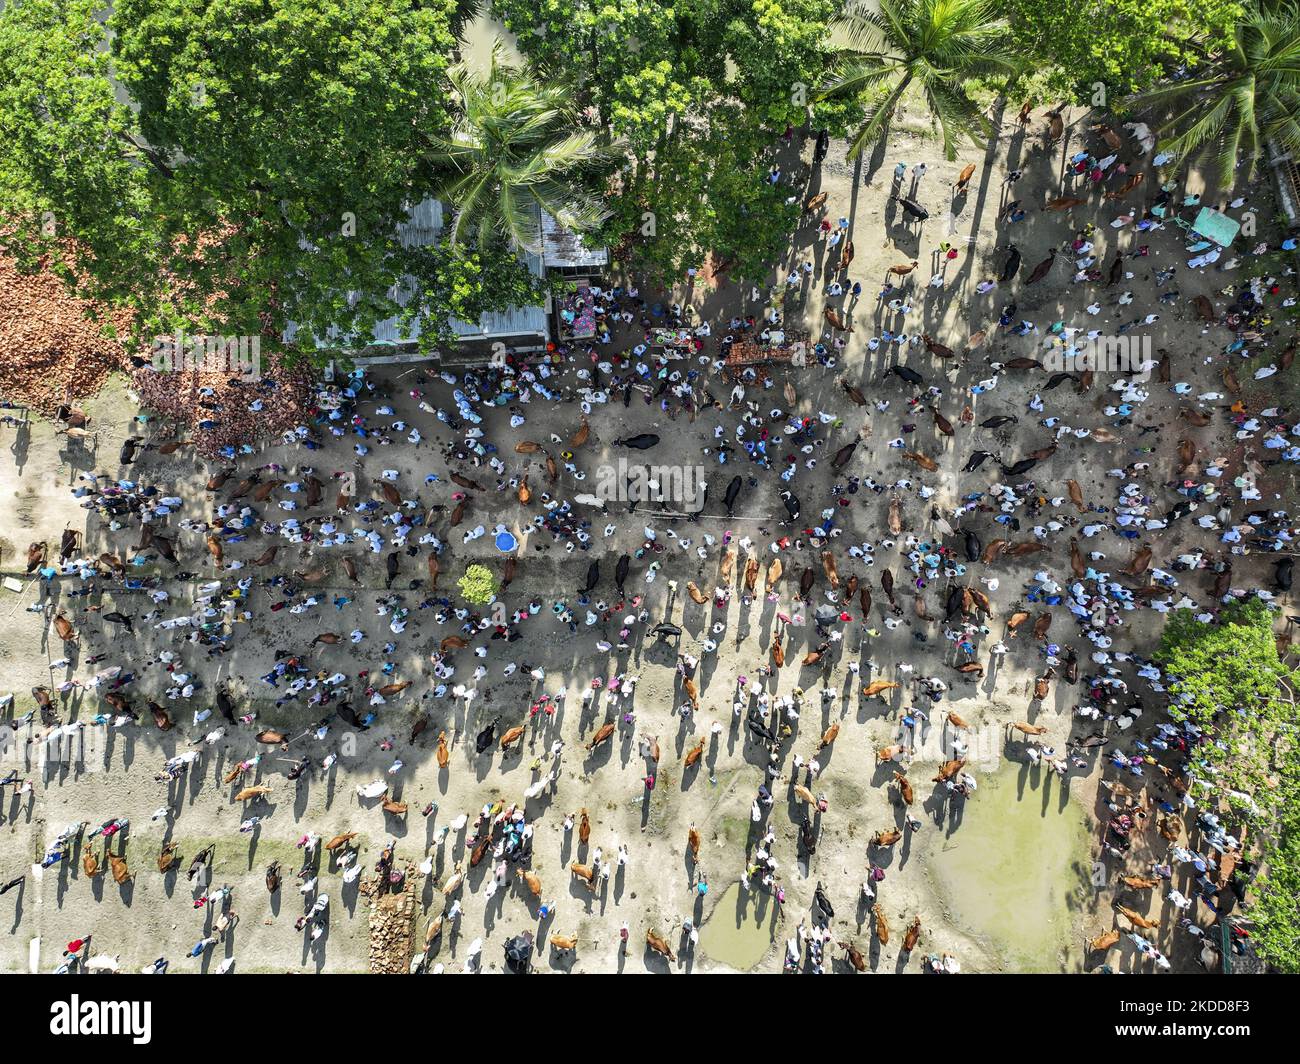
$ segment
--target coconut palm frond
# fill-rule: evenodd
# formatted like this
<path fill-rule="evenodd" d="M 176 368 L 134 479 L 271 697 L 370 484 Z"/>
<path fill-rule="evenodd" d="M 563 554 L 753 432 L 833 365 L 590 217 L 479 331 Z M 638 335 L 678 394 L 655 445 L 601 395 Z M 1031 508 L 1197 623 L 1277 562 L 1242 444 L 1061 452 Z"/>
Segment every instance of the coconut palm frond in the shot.
<path fill-rule="evenodd" d="M 533 209 L 532 199 L 524 190 L 508 185 L 503 187 L 497 201 L 497 211 L 503 235 L 515 246 L 537 254 L 541 248 L 540 218 Z"/>
<path fill-rule="evenodd" d="M 583 183 L 602 153 L 595 133 L 578 127 L 574 92 L 566 84 L 540 83 L 529 70 L 508 59 L 498 39 L 485 70 L 454 63 L 447 75 L 451 91 L 452 126 L 449 134 L 429 137 L 428 160 L 446 176 L 434 193 L 454 211 L 447 237 L 453 242 L 504 240 L 516 247 L 536 252 L 541 243 L 540 210 L 547 210 L 574 232 L 588 231 L 604 219 L 603 205 Z"/>
<path fill-rule="evenodd" d="M 911 79 L 910 75 L 906 75 L 890 87 L 881 87 L 874 98 L 865 107 L 865 122 L 851 138 L 848 156 L 849 160 L 857 158 L 868 144 L 877 141 L 887 128 L 900 99 L 910 83 Z"/>
<path fill-rule="evenodd" d="M 1271 3 L 1255 0 L 1235 28 L 1233 40 L 1219 52 L 1210 56 L 1193 71 L 1194 79 L 1142 93 L 1128 101 L 1132 107 L 1153 111 L 1162 148 L 1177 153 L 1183 167 L 1197 158 L 1228 189 L 1239 179 L 1253 180 L 1265 143 L 1272 138 L 1285 152 L 1300 149 L 1300 130 L 1295 119 L 1300 102 L 1300 9 L 1293 3 Z"/>
<path fill-rule="evenodd" d="M 833 23 L 833 31 L 844 39 L 846 50 L 859 53 L 883 52 L 888 44 L 889 36 L 889 27 L 876 12 L 846 13 Z"/>
<path fill-rule="evenodd" d="M 908 86 L 920 86 L 944 139 L 944 152 L 950 159 L 963 138 L 978 142 L 987 124 L 962 86 L 969 80 L 988 75 L 1014 75 L 1024 59 L 1012 44 L 1006 20 L 1000 17 L 991 0 L 879 0 L 876 12 L 854 4 L 835 24 L 844 43 L 836 75 L 819 96 L 861 96 L 865 112 L 864 123 L 853 136 L 850 157 L 860 154 L 867 144 L 883 135 Z"/>
<path fill-rule="evenodd" d="M 872 57 L 845 63 L 836 69 L 830 82 L 818 94 L 819 99 L 835 96 L 855 96 L 869 89 L 873 89 L 890 78 L 905 76 L 907 72 L 903 65 L 886 57 Z"/>
<path fill-rule="evenodd" d="M 932 112 L 942 133 L 945 159 L 955 160 L 959 143 L 966 140 L 983 147 L 983 137 L 987 135 L 987 121 L 959 84 L 939 77 L 930 77 L 923 80 L 924 90 Z"/>

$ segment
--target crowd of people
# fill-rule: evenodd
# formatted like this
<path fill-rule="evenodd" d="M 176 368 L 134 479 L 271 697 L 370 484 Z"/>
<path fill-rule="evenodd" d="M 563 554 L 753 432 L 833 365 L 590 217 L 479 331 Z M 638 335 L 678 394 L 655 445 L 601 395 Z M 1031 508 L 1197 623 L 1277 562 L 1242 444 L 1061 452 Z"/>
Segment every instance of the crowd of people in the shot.
<path fill-rule="evenodd" d="M 655 303 L 630 284 L 591 288 L 592 335 L 494 365 L 394 380 L 363 369 L 297 391 L 276 377 L 211 393 L 199 426 L 218 440 L 204 499 L 188 499 L 158 471 L 173 435 L 132 435 L 113 471 L 82 473 L 73 489 L 91 530 L 28 556 L 42 595 L 30 610 L 103 669 L 34 691 L 42 739 L 97 728 L 175 728 L 189 747 L 160 760 L 161 820 L 182 816 L 180 782 L 218 748 L 229 751 L 246 811 L 239 833 L 301 834 L 289 812 L 258 812 L 277 749 L 296 788 L 356 756 L 341 741 L 357 733 L 392 759 L 381 778 L 357 788 L 358 801 L 406 817 L 401 786 L 427 770 L 418 751 L 437 734 L 437 764 L 446 769 L 453 710 L 472 723 L 471 760 L 530 738 L 541 750 L 523 794 L 490 800 L 445 824 L 411 870 L 386 846 L 371 879 L 377 893 L 406 889 L 412 869 L 429 877 L 454 846 L 474 866 L 489 859 L 484 901 L 514 889 L 545 930 L 563 909 L 531 870 L 537 823 L 550 816 L 567 754 L 563 709 L 576 706 L 589 748 L 637 736 L 641 801 L 655 802 L 660 746 L 638 718 L 636 653 L 658 641 L 675 650 L 673 716 L 689 736 L 688 769 L 724 734 L 740 735 L 756 767 L 741 887 L 784 908 L 793 896 L 787 856 L 813 869 L 832 807 L 822 780 L 828 751 L 853 721 L 834 717 L 837 670 L 868 700 L 894 698 L 896 733 L 876 754 L 897 801 L 898 825 L 875 833 L 860 887 L 879 943 L 889 940 L 884 907 L 895 875 L 877 856 L 919 829 L 911 770 L 931 729 L 940 728 L 944 757 L 924 808 L 942 824 L 948 805 L 979 800 L 964 714 L 952 708 L 1011 652 L 1036 675 L 1032 704 L 1045 720 L 1054 679 L 1080 692 L 1061 740 L 1027 720 L 1006 751 L 1068 782 L 1094 775 L 1104 747 L 1102 859 L 1128 880 L 1164 890 L 1188 936 L 1202 938 L 1253 870 L 1238 836 L 1197 800 L 1207 789 L 1197 748 L 1212 738 L 1167 716 L 1168 676 L 1129 640 L 1139 615 L 1184 610 L 1213 623 L 1226 599 L 1285 593 L 1296 520 L 1264 486 L 1279 463 L 1300 461 L 1300 422 L 1278 401 L 1261 406 L 1236 377 L 1249 358 L 1256 380 L 1290 368 L 1295 345 L 1278 350 L 1274 317 L 1293 303 L 1294 271 L 1251 266 L 1296 244 L 1259 242 L 1225 260 L 1171 223 L 1200 199 L 1174 180 L 1139 127 L 1122 136 L 1099 124 L 1065 161 L 1063 184 L 1045 189 L 1048 210 L 1089 211 L 1035 269 L 1022 271 L 1016 237 L 1035 208 L 1012 170 L 995 238 L 997 273 L 972 285 L 989 321 L 951 349 L 926 330 L 953 290 L 962 252 L 945 239 L 926 282 L 916 260 L 893 268 L 871 307 L 845 259 L 852 223 L 806 212 L 811 251 L 797 251 L 772 291 L 749 293 L 764 309 L 705 322 L 690 301 Z M 612 502 L 587 494 L 595 454 L 677 445 L 624 427 L 650 413 L 700 437 L 710 487 L 698 512 L 668 513 L 654 497 Z M 327 873 L 351 885 L 363 874 L 355 839 L 303 836 L 299 927 L 315 949 L 328 941 Z M 779 348 L 804 291 L 819 281 L 829 310 L 804 367 L 728 369 L 728 352 L 739 341 Z M 466 602 L 449 585 L 477 541 L 505 530 L 499 515 L 519 511 L 525 528 L 491 603 Z M 1204 352 L 1158 350 L 1115 373 L 1078 359 L 1106 335 L 1160 336 L 1174 313 L 1205 322 Z M 564 853 L 580 835 L 570 874 L 595 891 L 631 870 L 627 841 L 592 845 L 587 809 L 563 817 Z M 87 876 L 101 872 L 93 841 L 124 877 L 130 824 L 119 816 L 86 836 L 77 822 L 50 841 L 42 865 L 83 858 Z M 824 971 L 835 932 L 833 902 L 820 886 L 784 953 L 787 970 Z M 204 923 L 192 959 L 220 944 L 236 925 L 231 889 L 213 885 L 202 853 L 188 868 Z M 580 640 L 587 675 L 577 691 L 548 682 L 549 660 L 525 660 L 509 644 L 551 632 Z M 590 561 L 577 591 L 536 582 L 516 595 L 513 566 L 553 549 Z M 417 967 L 438 969 L 438 937 L 462 919 L 467 878 L 459 861 L 444 879 Z M 209 666 L 253 643 L 273 612 L 282 641 L 266 673 L 207 682 Z M 692 912 L 674 916 L 682 953 L 695 949 L 709 885 L 695 825 L 673 836 L 691 856 Z M 939 931 L 918 913 L 904 940 L 936 974 L 961 968 Z M 727 641 L 755 605 L 776 615 L 767 646 L 745 645 L 733 678 Z M 1277 553 L 1272 590 L 1229 580 L 1242 556 Z M 935 193 L 922 165 L 897 164 L 893 192 L 913 205 Z M 1144 917 L 1123 924 L 1128 942 L 1158 969 L 1171 964 Z M 267 462 L 245 427 L 274 410 L 271 428 L 292 464 Z M 1100 475 L 1087 490 L 1052 460 L 1080 442 Z M 1060 314 L 1034 295 L 1052 272 L 1071 274 Z M 516 676 L 531 690 L 519 706 L 491 699 L 490 688 Z M 666 925 L 646 927 L 647 949 L 675 961 Z M 95 696 L 99 711 L 63 720 L 73 689 Z M 59 970 L 91 962 L 89 933 L 69 945 Z M 937 460 L 947 440 L 972 452 L 960 471 Z M 413 649 L 428 661 L 432 679 L 399 676 Z M 1213 295 L 1170 287 L 1213 269 Z M 1201 357 L 1218 368 L 1222 389 L 1197 383 Z M 1167 428 L 1176 410 L 1189 431 L 1177 448 Z M 556 930 L 550 945 L 566 955 L 582 946 Z M 330 468 L 349 448 L 362 475 Z M 1221 205 L 1242 217 L 1256 208 L 1239 195 Z M 731 532 L 737 509 L 754 517 L 752 532 Z M 796 809 L 788 827 L 772 814 L 782 797 Z M 517 456 L 547 464 L 531 483 Z M 845 943 L 847 964 L 866 967 L 860 948 Z M 397 712 L 417 706 L 407 741 Z M 774 180 L 807 183 L 806 166 Z M 681 646 L 689 612 L 700 634 Z M 925 219 L 906 221 L 920 247 Z M 855 360 L 885 371 L 868 379 Z M 283 889 L 274 864 L 266 888 Z"/>

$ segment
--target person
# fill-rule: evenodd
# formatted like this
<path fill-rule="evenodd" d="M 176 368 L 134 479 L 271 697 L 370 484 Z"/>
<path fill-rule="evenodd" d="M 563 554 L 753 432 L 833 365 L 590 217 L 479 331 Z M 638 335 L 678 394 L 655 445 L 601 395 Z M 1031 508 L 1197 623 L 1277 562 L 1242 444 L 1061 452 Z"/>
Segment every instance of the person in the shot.
<path fill-rule="evenodd" d="M 190 950 L 189 955 L 192 958 L 196 958 L 202 955 L 208 949 L 217 943 L 218 939 L 214 936 L 201 938 Z"/>
<path fill-rule="evenodd" d="M 76 938 L 70 941 L 63 952 L 63 957 L 80 954 L 84 949 L 88 947 L 93 936 L 87 935 L 83 938 Z"/>

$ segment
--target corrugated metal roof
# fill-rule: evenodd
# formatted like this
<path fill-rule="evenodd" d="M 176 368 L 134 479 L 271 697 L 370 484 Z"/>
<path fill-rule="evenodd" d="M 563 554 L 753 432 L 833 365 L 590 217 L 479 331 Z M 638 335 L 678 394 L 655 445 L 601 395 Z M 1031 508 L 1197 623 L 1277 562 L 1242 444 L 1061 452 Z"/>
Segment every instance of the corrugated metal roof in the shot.
<path fill-rule="evenodd" d="M 602 266 L 608 263 L 609 256 L 607 248 L 589 249 L 578 235 L 562 227 L 550 213 L 542 212 L 543 259 L 546 267 L 567 267 Z"/>
<path fill-rule="evenodd" d="M 533 305 L 486 313 L 480 321 L 473 323 L 454 318 L 448 323 L 458 337 L 464 339 L 486 339 L 511 336 L 549 336 L 548 314 L 543 306 Z M 438 240 L 443 228 L 443 213 L 441 203 L 434 199 L 425 199 L 409 210 L 409 220 L 398 225 L 398 239 L 404 248 L 429 246 Z M 415 344 L 420 336 L 419 322 L 415 320 L 407 329 L 399 328 L 400 316 L 394 316 L 377 324 L 370 339 L 364 343 L 356 343 L 353 338 L 342 337 L 337 329 L 331 329 L 326 339 L 317 343 L 318 349 L 350 348 L 357 349 L 373 345 Z M 413 289 L 408 278 L 388 290 L 388 297 L 404 307 Z M 525 254 L 522 259 L 535 277 L 543 276 L 543 258 L 533 254 Z M 297 332 L 297 323 L 290 322 L 283 334 L 284 343 L 292 343 Z M 351 291 L 348 298 L 354 302 L 357 293 Z"/>

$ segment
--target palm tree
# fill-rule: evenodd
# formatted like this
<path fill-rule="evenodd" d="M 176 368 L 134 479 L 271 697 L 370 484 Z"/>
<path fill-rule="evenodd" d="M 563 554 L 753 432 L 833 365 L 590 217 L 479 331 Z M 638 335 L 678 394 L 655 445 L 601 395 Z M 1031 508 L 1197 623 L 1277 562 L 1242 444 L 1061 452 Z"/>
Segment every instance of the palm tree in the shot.
<path fill-rule="evenodd" d="M 1237 169 L 1246 166 L 1245 180 L 1252 181 L 1264 146 L 1271 141 L 1284 152 L 1300 155 L 1300 11 L 1293 2 L 1255 0 L 1236 25 L 1233 43 L 1193 71 L 1193 77 L 1137 95 L 1129 102 L 1135 107 L 1160 109 L 1163 114 L 1174 113 L 1158 130 L 1161 150 L 1174 152 L 1182 165 L 1202 157 L 1225 188 L 1233 186 Z"/>
<path fill-rule="evenodd" d="M 878 0 L 878 11 L 868 10 L 860 0 L 854 0 L 836 21 L 835 27 L 847 40 L 831 83 L 822 90 L 821 97 L 869 92 L 866 102 L 866 121 L 853 137 L 849 155 L 851 159 L 884 134 L 905 92 L 914 84 L 922 90 L 943 138 L 945 158 L 955 159 L 958 143 L 965 137 L 979 145 L 989 125 L 964 86 L 968 80 L 991 75 L 1012 75 L 1018 66 L 1006 20 L 997 16 L 991 0 Z"/>
<path fill-rule="evenodd" d="M 541 85 L 529 72 L 505 59 L 500 41 L 494 44 L 487 71 L 476 71 L 461 61 L 447 72 L 454 95 L 452 128 L 446 136 L 431 137 L 430 161 L 449 174 L 434 193 L 455 211 L 448 235 L 453 244 L 475 243 L 487 249 L 494 239 L 505 239 L 513 247 L 538 252 L 541 245 L 539 209 L 550 214 L 563 226 L 576 234 L 596 228 L 608 215 L 600 200 L 585 187 L 584 179 L 603 155 L 593 132 L 577 128 L 571 87 L 559 84 Z"/>

